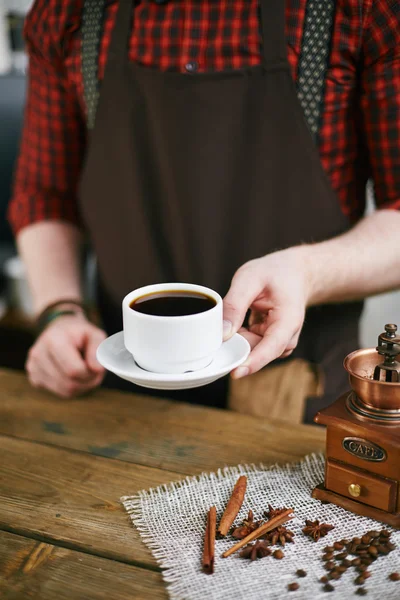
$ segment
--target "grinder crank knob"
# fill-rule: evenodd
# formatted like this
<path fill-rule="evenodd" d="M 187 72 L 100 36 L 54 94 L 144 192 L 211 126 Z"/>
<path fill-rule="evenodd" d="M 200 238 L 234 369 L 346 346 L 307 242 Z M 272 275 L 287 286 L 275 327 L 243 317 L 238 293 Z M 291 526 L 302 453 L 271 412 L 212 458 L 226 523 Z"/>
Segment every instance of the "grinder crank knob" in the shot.
<path fill-rule="evenodd" d="M 388 324 L 386 325 L 385 326 L 385 330 L 386 332 L 389 336 L 394 337 L 397 330 L 397 325 L 393 324 Z"/>

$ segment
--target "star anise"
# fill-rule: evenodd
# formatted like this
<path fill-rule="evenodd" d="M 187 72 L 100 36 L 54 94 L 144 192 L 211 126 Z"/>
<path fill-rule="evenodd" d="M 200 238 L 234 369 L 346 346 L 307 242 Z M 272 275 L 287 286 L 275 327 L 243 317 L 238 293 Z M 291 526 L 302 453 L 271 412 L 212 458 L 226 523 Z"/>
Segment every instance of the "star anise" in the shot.
<path fill-rule="evenodd" d="M 268 505 L 268 511 L 266 511 L 264 512 L 264 516 L 269 520 L 281 514 L 288 509 L 286 507 L 280 508 L 273 508 L 269 503 Z"/>
<path fill-rule="evenodd" d="M 237 539 L 242 539 L 254 531 L 260 526 L 261 522 L 254 522 L 254 516 L 253 511 L 249 510 L 247 518 L 243 521 L 242 525 L 234 529 L 232 536 Z"/>
<path fill-rule="evenodd" d="M 250 544 L 245 547 L 240 553 L 240 557 L 243 558 L 249 559 L 253 561 L 258 558 L 262 558 L 271 555 L 271 550 L 270 550 L 268 542 L 264 541 L 264 542 L 258 541 L 254 544 Z"/>
<path fill-rule="evenodd" d="M 293 543 L 293 539 L 294 533 L 283 526 L 279 526 L 266 534 L 265 537 L 270 543 L 271 545 L 275 545 L 279 544 L 283 546 L 287 543 Z"/>
<path fill-rule="evenodd" d="M 320 524 L 319 520 L 312 521 L 308 520 L 305 520 L 306 526 L 302 531 L 306 535 L 317 541 L 322 537 L 326 536 L 328 532 L 335 528 L 333 527 L 335 526 L 324 523 Z"/>

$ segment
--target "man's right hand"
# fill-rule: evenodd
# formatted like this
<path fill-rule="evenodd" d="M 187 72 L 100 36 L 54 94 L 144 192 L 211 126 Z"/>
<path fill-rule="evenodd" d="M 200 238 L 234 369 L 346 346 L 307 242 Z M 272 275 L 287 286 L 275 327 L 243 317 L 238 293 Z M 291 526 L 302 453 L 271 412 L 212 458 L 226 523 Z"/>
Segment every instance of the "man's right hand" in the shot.
<path fill-rule="evenodd" d="M 67 398 L 83 394 L 98 386 L 102 382 L 105 371 L 96 358 L 96 350 L 99 345 L 106 337 L 106 333 L 88 321 L 84 315 L 78 314 L 61 316 L 48 325 L 38 338 L 29 352 L 26 367 L 30 383 L 35 387 L 46 389 L 62 397 Z"/>

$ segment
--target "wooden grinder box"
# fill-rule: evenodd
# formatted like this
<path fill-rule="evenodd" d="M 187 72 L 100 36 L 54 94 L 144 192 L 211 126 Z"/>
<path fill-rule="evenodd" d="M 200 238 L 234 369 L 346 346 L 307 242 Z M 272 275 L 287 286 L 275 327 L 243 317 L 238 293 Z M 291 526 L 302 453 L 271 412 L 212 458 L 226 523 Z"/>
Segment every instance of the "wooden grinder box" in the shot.
<path fill-rule="evenodd" d="M 400 527 L 400 496 L 399 492 L 400 470 L 400 385 L 399 378 L 400 364 L 395 360 L 400 352 L 400 339 L 396 337 L 397 326 L 387 325 L 384 333 L 380 335 L 377 349 L 359 350 L 346 357 L 344 365 L 349 374 L 352 390 L 342 396 L 333 404 L 316 415 L 315 422 L 327 426 L 325 481 L 315 488 L 312 496 L 324 502 L 332 502 L 358 514 L 372 518 L 395 527 Z M 382 363 L 382 354 L 385 359 Z"/>

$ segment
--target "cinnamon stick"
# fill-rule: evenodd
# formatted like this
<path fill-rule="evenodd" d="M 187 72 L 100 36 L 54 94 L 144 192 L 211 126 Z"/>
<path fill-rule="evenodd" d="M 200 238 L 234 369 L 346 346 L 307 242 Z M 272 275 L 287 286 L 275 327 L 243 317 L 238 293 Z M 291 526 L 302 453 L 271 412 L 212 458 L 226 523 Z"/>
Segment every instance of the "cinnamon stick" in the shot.
<path fill-rule="evenodd" d="M 282 525 L 294 517 L 290 514 L 294 512 L 292 508 L 286 510 L 282 513 L 271 519 L 266 523 L 262 525 L 257 529 L 241 540 L 236 544 L 228 550 L 222 554 L 222 558 L 226 558 L 252 541 L 260 537 L 265 534 L 265 533 Z"/>
<path fill-rule="evenodd" d="M 242 505 L 244 499 L 247 486 L 247 476 L 240 476 L 235 485 L 227 505 L 220 522 L 218 530 L 219 535 L 226 536 L 230 529 Z"/>
<path fill-rule="evenodd" d="M 208 574 L 212 574 L 214 571 L 215 541 L 216 533 L 216 507 L 214 506 L 209 509 L 207 520 L 207 524 L 205 532 L 204 546 L 203 555 L 203 571 Z"/>

